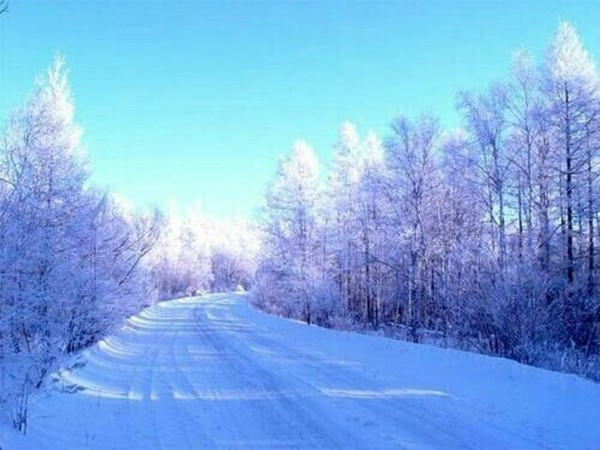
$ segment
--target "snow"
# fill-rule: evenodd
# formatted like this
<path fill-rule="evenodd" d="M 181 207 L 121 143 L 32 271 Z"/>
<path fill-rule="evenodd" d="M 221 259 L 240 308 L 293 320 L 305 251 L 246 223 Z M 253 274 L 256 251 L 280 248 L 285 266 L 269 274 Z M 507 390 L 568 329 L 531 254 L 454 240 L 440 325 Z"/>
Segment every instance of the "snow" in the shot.
<path fill-rule="evenodd" d="M 31 414 L 29 433 L 24 439 L 3 426 L 0 430 L 0 446 L 4 449 L 163 449 L 284 447 L 316 448 L 600 448 L 600 428 L 596 425 L 600 408 L 600 385 L 572 376 L 529 367 L 503 359 L 361 335 L 331 331 L 266 315 L 248 307 L 244 294 L 217 294 L 159 303 L 130 319 L 120 331 L 84 353 L 86 366 L 70 374 L 70 379 L 86 389 L 72 394 L 56 392 L 39 400 Z"/>

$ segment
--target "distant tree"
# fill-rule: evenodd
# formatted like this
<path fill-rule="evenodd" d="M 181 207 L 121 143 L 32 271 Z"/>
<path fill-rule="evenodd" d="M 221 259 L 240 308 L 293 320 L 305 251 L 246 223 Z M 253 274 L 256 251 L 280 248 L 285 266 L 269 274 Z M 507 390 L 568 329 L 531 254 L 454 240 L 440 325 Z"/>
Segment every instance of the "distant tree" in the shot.
<path fill-rule="evenodd" d="M 192 295 L 197 292 L 208 290 L 212 281 L 211 266 L 211 256 L 209 223 L 207 219 L 198 208 L 191 208 L 182 218 L 176 205 L 172 205 L 165 218 L 165 226 L 156 246 L 151 253 L 153 275 L 158 294 L 161 299 L 168 299 L 185 295 Z"/>
<path fill-rule="evenodd" d="M 251 289 L 255 273 L 260 242 L 257 228 L 254 224 L 240 220 L 226 221 L 213 219 L 210 223 L 211 268 L 212 276 L 212 291 L 218 291 L 246 290 Z"/>
<path fill-rule="evenodd" d="M 230 291 L 238 289 L 250 289 L 254 277 L 259 241 L 257 226 L 245 221 L 230 221 L 208 217 L 197 207 L 189 208 L 182 217 L 177 206 L 173 204 L 167 211 L 162 232 L 150 255 L 150 264 L 152 268 L 154 284 L 160 299 L 169 299 L 185 295 L 192 295 L 204 291 Z"/>

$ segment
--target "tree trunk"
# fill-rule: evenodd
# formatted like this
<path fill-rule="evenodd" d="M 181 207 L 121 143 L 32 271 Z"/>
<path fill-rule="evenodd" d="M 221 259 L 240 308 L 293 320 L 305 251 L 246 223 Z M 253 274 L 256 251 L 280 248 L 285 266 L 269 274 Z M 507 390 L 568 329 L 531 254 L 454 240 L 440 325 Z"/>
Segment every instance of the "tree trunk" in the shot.
<path fill-rule="evenodd" d="M 572 158 L 571 137 L 570 106 L 569 91 L 566 87 L 564 91 L 565 97 L 565 146 L 566 168 L 566 184 L 565 188 L 566 192 L 566 228 L 567 262 L 567 269 L 566 274 L 569 285 L 572 285 L 574 281 L 574 263 L 573 240 L 573 177 L 572 167 L 573 163 Z"/>

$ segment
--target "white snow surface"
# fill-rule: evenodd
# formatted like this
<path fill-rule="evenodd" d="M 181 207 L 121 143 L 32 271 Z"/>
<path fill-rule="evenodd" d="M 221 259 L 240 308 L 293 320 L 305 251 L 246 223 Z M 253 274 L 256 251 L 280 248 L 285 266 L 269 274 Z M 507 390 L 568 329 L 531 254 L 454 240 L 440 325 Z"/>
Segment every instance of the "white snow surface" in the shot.
<path fill-rule="evenodd" d="M 524 366 L 508 360 L 363 335 L 332 331 L 267 315 L 250 308 L 243 294 L 217 294 L 160 303 L 131 318 L 120 331 L 83 353 L 87 364 L 69 377 L 86 389 L 75 394 L 55 392 L 39 400 L 31 415 L 29 433 L 24 439 L 4 426 L 0 432 L 0 446 L 4 449 L 183 449 L 226 448 L 382 448 L 481 448 L 485 449 L 528 448 L 600 449 L 600 385 L 576 377 Z"/>

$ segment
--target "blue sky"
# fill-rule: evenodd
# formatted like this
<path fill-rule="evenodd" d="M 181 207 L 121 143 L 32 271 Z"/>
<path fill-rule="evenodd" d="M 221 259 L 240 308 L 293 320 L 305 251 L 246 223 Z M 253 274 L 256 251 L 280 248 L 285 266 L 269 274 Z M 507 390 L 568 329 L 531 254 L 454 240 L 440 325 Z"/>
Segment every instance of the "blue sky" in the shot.
<path fill-rule="evenodd" d="M 456 91 L 480 88 L 507 75 L 513 51 L 524 47 L 541 56 L 560 19 L 572 21 L 592 56 L 600 56 L 600 4 L 592 2 L 448 1 L 267 1 L 118 0 L 11 0 L 11 12 L 0 21 L 0 118 L 25 99 L 37 74 L 44 72 L 57 52 L 65 55 L 70 71 L 71 85 L 90 158 L 94 168 L 93 179 L 139 205 L 165 204 L 171 199 L 185 205 L 199 200 L 207 213 L 223 216 L 247 216 L 253 213 L 275 171 L 278 156 L 287 153 L 296 139 L 303 138 L 313 145 L 323 161 L 328 161 L 339 125 L 346 120 L 354 121 L 362 132 L 373 130 L 385 136 L 390 119 L 401 113 L 412 115 L 432 111 L 449 127 L 458 124 L 454 109 Z"/>

